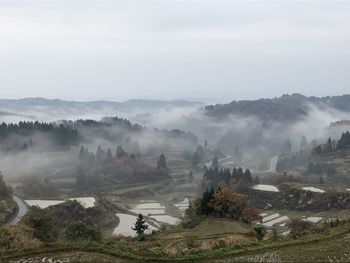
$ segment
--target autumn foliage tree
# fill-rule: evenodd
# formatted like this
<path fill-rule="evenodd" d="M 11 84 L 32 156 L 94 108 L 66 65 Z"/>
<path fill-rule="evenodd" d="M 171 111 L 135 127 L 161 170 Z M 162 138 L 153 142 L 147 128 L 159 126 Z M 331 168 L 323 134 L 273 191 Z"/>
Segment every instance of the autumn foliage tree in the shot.
<path fill-rule="evenodd" d="M 245 200 L 244 195 L 233 191 L 230 187 L 219 187 L 216 192 L 212 189 L 204 192 L 202 197 L 194 201 L 191 205 L 191 211 L 188 211 L 186 214 L 190 219 L 195 220 L 202 216 L 210 216 L 228 218 L 241 221 L 246 223 L 250 223 L 261 220 L 261 218 L 259 210 L 247 206 Z"/>
<path fill-rule="evenodd" d="M 213 209 L 213 213 L 217 216 L 222 217 L 229 217 L 237 220 L 240 219 L 242 213 L 241 213 L 244 209 L 245 204 L 243 195 L 240 194 L 232 191 L 232 190 L 227 187 L 223 187 L 218 191 L 214 194 L 213 199 L 210 204 L 210 205 Z"/>

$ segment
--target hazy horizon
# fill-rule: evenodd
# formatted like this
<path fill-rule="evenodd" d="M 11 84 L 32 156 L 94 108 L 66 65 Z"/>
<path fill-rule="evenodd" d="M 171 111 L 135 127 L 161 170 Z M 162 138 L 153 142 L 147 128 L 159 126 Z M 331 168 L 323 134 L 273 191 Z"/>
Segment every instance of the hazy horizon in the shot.
<path fill-rule="evenodd" d="M 117 100 L 119 99 L 102 98 L 80 99 L 65 98 L 53 97 L 43 97 L 39 96 L 23 97 L 19 96 L 15 97 L 0 97 L 0 100 L 17 100 L 34 99 L 57 100 L 65 101 L 70 102 L 79 102 L 83 103 L 94 102 L 102 101 L 109 102 L 123 103 L 131 101 L 153 101 L 170 102 L 183 101 L 187 102 L 208 104 L 213 103 L 213 104 L 218 103 L 229 103 L 233 101 L 242 101 L 246 100 L 251 101 L 262 99 L 271 99 L 278 98 L 285 95 L 290 95 L 297 94 L 302 95 L 308 97 L 330 97 L 337 96 L 350 95 L 350 93 L 329 94 L 323 95 L 325 96 L 305 95 L 306 94 L 291 92 L 293 93 L 285 93 L 278 96 L 263 97 L 249 98 L 204 98 L 198 97 L 188 98 L 184 97 L 167 99 L 151 98 L 129 98 L 123 99 Z"/>
<path fill-rule="evenodd" d="M 302 1 L 263 1 L 253 2 L 225 1 L 221 2 L 205 1 L 92 1 L 61 1 L 7 1 L 0 3 L 0 60 L 1 98 L 37 97 L 56 98 L 68 100 L 105 100 L 152 99 L 169 100 L 195 98 L 207 98 L 217 101 L 279 97 L 283 94 L 290 93 L 318 96 L 347 93 L 350 82 L 349 68 L 350 18 L 350 2 Z"/>

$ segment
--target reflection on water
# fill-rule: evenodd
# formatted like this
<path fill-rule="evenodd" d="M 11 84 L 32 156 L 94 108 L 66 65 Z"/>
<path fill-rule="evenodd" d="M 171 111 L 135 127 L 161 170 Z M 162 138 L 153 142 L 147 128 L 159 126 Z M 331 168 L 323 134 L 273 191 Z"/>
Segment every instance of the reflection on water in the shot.
<path fill-rule="evenodd" d="M 132 237 L 136 236 L 136 234 L 134 230 L 132 230 L 132 227 L 134 227 L 134 223 L 136 222 L 137 217 L 133 215 L 125 214 L 121 213 L 117 213 L 116 215 L 119 219 L 119 223 L 117 227 L 114 229 L 113 234 L 114 235 L 130 236 Z M 157 230 L 157 228 L 153 226 L 148 224 L 149 228 L 145 231 L 146 234 L 150 234 L 153 231 Z"/>

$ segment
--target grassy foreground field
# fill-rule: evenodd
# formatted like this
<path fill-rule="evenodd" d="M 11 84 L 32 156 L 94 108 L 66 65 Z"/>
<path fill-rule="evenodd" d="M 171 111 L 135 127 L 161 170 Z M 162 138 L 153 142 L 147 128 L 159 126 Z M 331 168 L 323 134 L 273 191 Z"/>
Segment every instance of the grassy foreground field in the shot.
<path fill-rule="evenodd" d="M 182 236 L 180 235 L 175 238 L 161 238 L 160 234 L 150 238 L 144 242 L 140 242 L 134 239 L 117 238 L 106 240 L 101 243 L 92 242 L 82 243 L 70 243 L 52 244 L 36 249 L 16 251 L 10 251 L 0 255 L 0 262 L 94 262 L 201 262 L 350 262 L 350 223 L 345 223 L 328 230 L 323 233 L 314 233 L 303 236 L 298 239 L 286 238 L 280 238 L 276 240 L 270 239 L 260 242 L 255 242 L 237 245 L 228 245 L 222 244 L 211 249 L 204 250 L 190 249 L 194 245 L 188 242 L 188 236 Z M 190 248 L 180 253 L 170 253 L 169 247 L 177 246 L 178 243 L 187 244 Z M 211 239 L 214 240 L 213 236 L 201 235 L 201 227 L 194 230 L 199 240 Z M 209 224 L 214 222 L 209 221 L 201 224 Z M 222 234 L 222 236 L 226 236 L 230 234 Z M 235 228 L 241 230 L 236 225 Z"/>

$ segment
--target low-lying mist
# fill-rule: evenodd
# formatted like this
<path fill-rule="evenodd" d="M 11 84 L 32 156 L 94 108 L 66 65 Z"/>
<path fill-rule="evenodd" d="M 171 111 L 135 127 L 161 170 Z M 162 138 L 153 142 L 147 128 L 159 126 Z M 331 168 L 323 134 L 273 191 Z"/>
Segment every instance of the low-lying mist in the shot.
<path fill-rule="evenodd" d="M 232 114 L 219 119 L 208 116 L 204 109 L 176 109 L 159 111 L 155 114 L 150 114 L 136 115 L 131 118 L 134 121 L 142 124 L 148 126 L 171 129 L 176 128 L 192 132 L 197 136 L 200 144 L 203 144 L 206 140 L 211 148 L 220 148 L 225 154 L 230 155 L 240 163 L 248 167 L 253 163 L 262 162 L 277 154 L 289 151 L 297 151 L 308 147 L 312 147 L 319 143 L 324 143 L 330 137 L 337 140 L 343 132 L 350 128 L 347 125 L 330 127 L 331 124 L 338 121 L 350 119 L 350 113 L 340 111 L 330 107 L 319 107 L 313 104 L 309 103 L 307 107 L 307 114 L 296 121 L 291 122 L 287 121 L 283 122 L 279 121 L 263 121 L 254 116 L 245 116 Z"/>
<path fill-rule="evenodd" d="M 88 117 L 94 120 L 100 120 L 101 117 L 112 116 L 124 117 L 134 124 L 139 124 L 132 128 L 127 125 L 113 124 L 106 125 L 112 118 L 106 118 L 102 120 L 102 124 L 78 125 L 73 122 L 58 122 L 78 130 L 79 140 L 75 146 L 64 151 L 60 150 L 56 152 L 50 149 L 49 154 L 45 150 L 38 147 L 14 154 L 1 154 L 0 159 L 0 168 L 6 175 L 13 176 L 23 175 L 30 171 L 42 171 L 46 169 L 53 171 L 52 167 L 63 166 L 78 154 L 79 145 L 83 145 L 93 152 L 100 146 L 106 149 L 110 147 L 113 153 L 118 145 L 122 145 L 127 152 L 140 154 L 143 158 L 151 156 L 157 156 L 161 153 L 170 154 L 180 154 L 184 151 L 194 152 L 198 144 L 203 145 L 206 140 L 210 149 L 220 149 L 224 154 L 229 155 L 240 164 L 249 167 L 268 160 L 273 156 L 288 151 L 295 151 L 324 142 L 329 137 L 338 139 L 341 133 L 346 131 L 350 126 L 339 125 L 330 127 L 331 123 L 350 119 L 350 113 L 340 111 L 330 107 L 319 107 L 309 102 L 307 114 L 296 121 L 264 121 L 254 116 L 230 115 L 220 119 L 208 116 L 203 108 L 197 106 L 173 107 L 158 108 L 146 111 L 136 110 L 130 110 L 126 112 L 112 112 L 103 108 L 92 113 L 86 112 L 73 116 L 70 112 L 60 113 L 60 119 L 69 120 L 73 118 L 82 119 Z M 48 121 L 58 114 L 45 111 L 41 113 L 40 120 Z M 46 142 L 50 140 L 49 136 L 35 134 L 35 140 Z M 12 116 L 6 116 L 8 121 Z M 14 116 L 17 121 L 19 116 Z"/>

